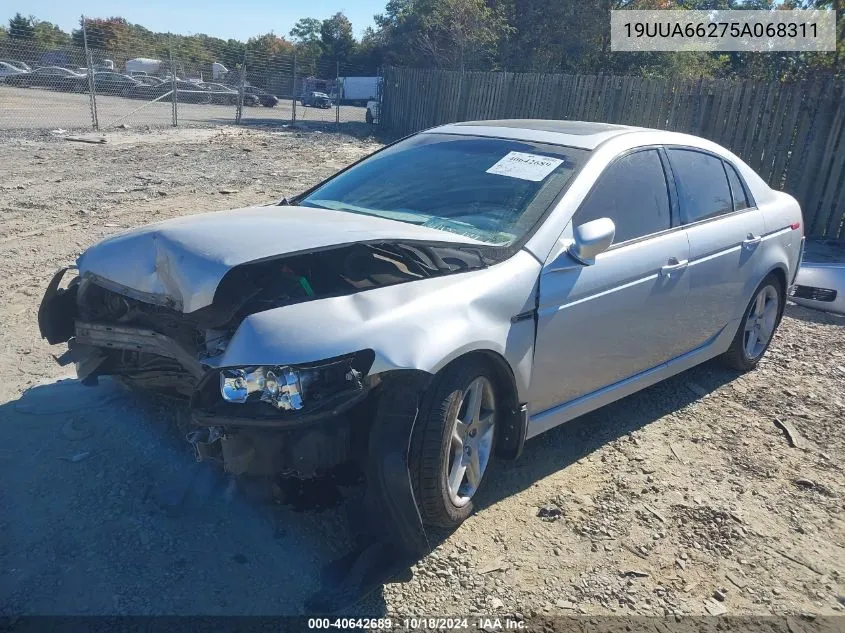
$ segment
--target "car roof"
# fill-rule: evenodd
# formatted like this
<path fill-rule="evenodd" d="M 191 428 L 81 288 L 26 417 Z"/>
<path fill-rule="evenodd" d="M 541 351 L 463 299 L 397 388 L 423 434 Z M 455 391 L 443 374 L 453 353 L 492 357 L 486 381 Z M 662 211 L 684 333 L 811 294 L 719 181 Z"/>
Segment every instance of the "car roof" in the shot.
<path fill-rule="evenodd" d="M 595 122 L 529 119 L 505 119 L 462 122 L 436 127 L 425 131 L 425 133 L 441 133 L 461 135 L 484 136 L 550 143 L 591 150 L 607 140 L 626 133 L 646 130 L 646 128 Z"/>

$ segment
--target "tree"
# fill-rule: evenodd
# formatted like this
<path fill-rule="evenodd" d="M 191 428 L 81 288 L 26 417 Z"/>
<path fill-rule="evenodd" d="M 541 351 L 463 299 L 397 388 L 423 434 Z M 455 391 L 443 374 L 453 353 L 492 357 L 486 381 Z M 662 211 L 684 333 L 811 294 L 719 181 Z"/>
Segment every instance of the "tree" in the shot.
<path fill-rule="evenodd" d="M 385 13 L 374 16 L 377 28 L 373 38 L 384 50 L 384 60 L 391 63 L 432 66 L 450 68 L 487 68 L 496 66 L 494 59 L 498 43 L 513 30 L 500 9 L 484 0 L 391 0 L 386 4 Z"/>
<path fill-rule="evenodd" d="M 36 42 L 44 47 L 49 48 L 71 44 L 71 36 L 56 25 L 50 22 L 37 20 L 33 19 L 34 27 L 34 38 Z"/>
<path fill-rule="evenodd" d="M 332 61 L 340 61 L 345 62 L 354 53 L 356 46 L 351 23 L 341 11 L 330 18 L 323 20 L 320 27 L 320 38 L 324 57 Z"/>
<path fill-rule="evenodd" d="M 296 50 L 303 57 L 316 58 L 320 56 L 322 52 L 321 35 L 321 28 L 322 24 L 320 20 L 313 18 L 300 18 L 288 34 L 293 38 Z"/>
<path fill-rule="evenodd" d="M 9 19 L 9 35 L 14 38 L 27 39 L 34 39 L 35 33 L 35 28 L 32 17 L 23 17 L 20 13 L 16 13 L 15 16 Z"/>
<path fill-rule="evenodd" d="M 303 44 L 320 40 L 321 21 L 314 18 L 300 18 L 290 30 L 289 34 L 297 44 Z"/>
<path fill-rule="evenodd" d="M 513 30 L 507 23 L 503 15 L 490 7 L 484 0 L 435 0 L 428 3 L 427 12 L 421 16 L 420 24 L 421 29 L 417 36 L 418 48 L 424 53 L 438 66 L 464 69 L 467 65 L 476 66 L 484 63 L 494 50 L 500 39 Z"/>
<path fill-rule="evenodd" d="M 85 35 L 82 28 L 73 31 L 72 40 L 75 45 L 82 46 L 86 37 L 89 47 L 109 51 L 123 51 L 128 49 L 130 42 L 136 39 L 132 31 L 132 26 L 122 17 L 111 17 L 106 19 L 92 18 L 85 18 Z"/>

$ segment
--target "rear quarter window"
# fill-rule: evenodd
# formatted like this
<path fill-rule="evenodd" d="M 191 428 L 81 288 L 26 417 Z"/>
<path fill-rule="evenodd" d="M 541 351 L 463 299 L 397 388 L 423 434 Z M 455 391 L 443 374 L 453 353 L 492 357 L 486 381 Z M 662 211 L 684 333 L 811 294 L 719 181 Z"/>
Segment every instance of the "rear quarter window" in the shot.
<path fill-rule="evenodd" d="M 709 219 L 732 212 L 734 209 L 730 186 L 722 159 L 710 154 L 695 150 L 687 149 L 669 148 L 667 151 L 677 185 L 682 223 L 687 224 Z"/>
<path fill-rule="evenodd" d="M 733 200 L 733 210 L 737 211 L 749 208 L 754 205 L 744 184 L 736 169 L 732 164 L 726 162 L 724 163 L 729 182 Z"/>

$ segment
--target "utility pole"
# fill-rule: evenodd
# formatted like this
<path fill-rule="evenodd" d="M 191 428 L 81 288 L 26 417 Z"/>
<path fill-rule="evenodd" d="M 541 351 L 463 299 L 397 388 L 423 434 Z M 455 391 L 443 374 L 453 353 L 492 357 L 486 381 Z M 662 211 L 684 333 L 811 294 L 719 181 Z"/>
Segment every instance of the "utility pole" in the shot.
<path fill-rule="evenodd" d="M 172 127 L 178 127 L 178 96 L 176 75 L 176 71 L 174 62 L 172 38 L 170 38 L 169 56 L 171 77 L 171 93 L 172 115 Z"/>
<path fill-rule="evenodd" d="M 293 63 L 293 72 L 292 95 L 292 127 L 295 127 L 296 123 L 296 94 L 297 72 L 297 56 L 294 52 Z"/>
<path fill-rule="evenodd" d="M 243 109 L 245 82 L 247 55 L 247 50 L 245 46 L 244 50 L 243 59 L 240 73 L 239 92 L 236 114 L 236 125 L 241 123 Z"/>
<path fill-rule="evenodd" d="M 336 63 L 336 91 L 335 89 L 337 99 L 336 108 L 336 124 L 340 124 L 340 108 L 341 90 L 339 78 L 339 60 Z"/>
<path fill-rule="evenodd" d="M 98 118 L 96 100 L 95 94 L 96 90 L 92 57 L 89 49 L 87 40 L 86 19 L 84 15 L 81 15 L 81 22 L 83 37 L 84 52 L 86 60 L 87 73 L 89 93 L 89 104 L 92 122 L 92 129 L 98 131 Z"/>

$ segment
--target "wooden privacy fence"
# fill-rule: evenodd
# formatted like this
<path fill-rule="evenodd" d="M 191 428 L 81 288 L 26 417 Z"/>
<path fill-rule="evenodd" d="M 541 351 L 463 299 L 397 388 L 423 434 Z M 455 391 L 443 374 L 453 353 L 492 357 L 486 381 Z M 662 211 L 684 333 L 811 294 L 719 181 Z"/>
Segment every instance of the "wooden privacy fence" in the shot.
<path fill-rule="evenodd" d="M 757 171 L 772 187 L 789 192 L 801 202 L 808 236 L 845 239 L 845 82 L 828 80 L 796 84 L 706 79 L 693 80 L 649 79 L 635 77 L 428 70 L 389 67 L 385 70 L 381 124 L 393 134 L 403 135 L 441 124 L 458 121 L 510 118 L 537 118 L 610 122 L 684 132 L 708 138 L 730 149 Z"/>

